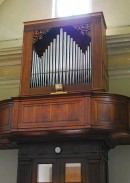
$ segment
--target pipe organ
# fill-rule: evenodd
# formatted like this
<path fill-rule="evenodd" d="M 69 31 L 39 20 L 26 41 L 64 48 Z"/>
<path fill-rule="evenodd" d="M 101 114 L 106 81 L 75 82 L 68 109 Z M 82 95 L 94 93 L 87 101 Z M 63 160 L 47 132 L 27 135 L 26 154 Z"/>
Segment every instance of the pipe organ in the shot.
<path fill-rule="evenodd" d="M 102 13 L 93 14 L 85 15 L 56 19 L 44 20 L 32 22 L 25 22 L 24 29 L 23 55 L 22 66 L 21 91 L 21 95 L 48 94 L 55 91 L 55 84 L 62 84 L 64 89 L 68 92 L 78 92 L 96 89 L 97 90 L 102 90 L 107 91 L 108 87 L 107 59 L 106 53 L 105 34 L 106 25 Z"/>
<path fill-rule="evenodd" d="M 108 82 L 107 59 L 105 37 L 106 26 L 103 15 L 100 11 L 99 13 L 70 17 L 59 19 L 42 20 L 31 22 L 26 22 L 24 28 L 23 52 L 22 63 L 21 88 L 20 96 L 12 98 L 8 100 L 0 101 L 0 149 L 19 148 L 18 169 L 17 183 L 43 183 L 47 182 L 54 183 L 68 183 L 72 182 L 83 183 L 108 183 L 108 153 L 109 149 L 117 145 L 126 144 L 130 144 L 130 98 L 125 96 L 108 93 Z M 57 84 L 59 88 L 55 88 Z M 63 89 L 58 93 L 59 89 Z"/>
<path fill-rule="evenodd" d="M 32 55 L 31 76 L 31 80 L 30 85 L 32 88 L 35 87 L 40 87 L 53 86 L 57 83 L 61 83 L 65 85 L 75 84 L 86 83 L 90 83 L 91 81 L 91 71 L 92 67 L 91 58 L 91 41 L 84 52 L 83 51 L 73 38 L 69 35 L 67 35 L 67 32 L 64 32 L 63 28 L 60 28 L 60 31 L 58 35 L 53 40 L 50 44 L 44 51 L 42 55 L 43 56 L 38 56 L 37 52 L 34 49 Z"/>

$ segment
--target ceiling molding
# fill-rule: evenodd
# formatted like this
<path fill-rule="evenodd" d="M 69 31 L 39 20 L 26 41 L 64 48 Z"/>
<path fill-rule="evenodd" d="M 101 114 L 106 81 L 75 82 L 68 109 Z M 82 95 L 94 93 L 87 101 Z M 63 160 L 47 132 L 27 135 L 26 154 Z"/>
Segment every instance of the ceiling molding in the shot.
<path fill-rule="evenodd" d="M 115 78 L 113 79 L 120 79 L 127 78 L 128 79 L 129 78 L 130 80 L 130 67 L 115 67 L 117 68 L 113 67 L 109 67 L 109 78 L 111 79 Z"/>
<path fill-rule="evenodd" d="M 20 86 L 20 77 L 9 77 L 11 78 L 3 77 L 5 78 L 1 77 L 0 80 L 0 89 L 3 88 L 1 89 L 6 88 L 19 88 Z"/>
<path fill-rule="evenodd" d="M 125 34 L 121 35 L 107 36 L 106 39 L 107 47 L 108 51 L 108 55 L 123 54 L 130 53 L 130 34 L 126 34 L 124 35 Z"/>
<path fill-rule="evenodd" d="M 106 34 L 107 36 L 118 35 L 125 35 L 130 34 L 130 25 L 124 25 L 122 26 L 110 27 L 107 29 L 106 30 Z"/>
<path fill-rule="evenodd" d="M 5 49 L 10 49 L 18 47 L 21 47 L 22 49 L 23 39 L 22 38 L 18 38 L 16 39 L 2 40 L 0 40 L 0 50 Z"/>
<path fill-rule="evenodd" d="M 15 55 L 22 54 L 22 46 L 18 46 L 16 47 L 12 47 L 1 49 L 0 50 L 0 55 L 1 57 L 4 56 L 2 57 L 10 55 Z"/>

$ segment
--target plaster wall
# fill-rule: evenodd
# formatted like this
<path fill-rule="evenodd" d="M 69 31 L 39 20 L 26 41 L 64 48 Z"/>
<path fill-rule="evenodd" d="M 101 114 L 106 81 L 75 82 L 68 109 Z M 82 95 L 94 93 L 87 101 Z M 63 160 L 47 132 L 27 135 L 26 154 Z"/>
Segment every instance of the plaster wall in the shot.
<path fill-rule="evenodd" d="M 0 150 L 0 182 L 3 183 L 16 183 L 17 171 L 18 154 L 18 150 Z"/>
<path fill-rule="evenodd" d="M 0 41 L 6 40 L 21 39 L 23 36 L 23 22 L 35 20 L 50 18 L 52 14 L 52 0 L 27 0 L 29 1 L 23 0 L 5 0 L 0 7 Z"/>
<path fill-rule="evenodd" d="M 130 146 L 128 145 L 124 145 L 126 146 L 118 146 L 114 149 L 110 150 L 109 155 L 109 183 L 129 183 L 130 179 L 130 172 L 129 174 L 130 166 Z"/>

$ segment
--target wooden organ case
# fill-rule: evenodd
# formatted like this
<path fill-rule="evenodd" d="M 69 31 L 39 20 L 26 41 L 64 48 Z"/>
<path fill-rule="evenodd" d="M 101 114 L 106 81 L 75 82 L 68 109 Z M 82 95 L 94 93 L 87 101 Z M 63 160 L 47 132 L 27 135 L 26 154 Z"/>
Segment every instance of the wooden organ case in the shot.
<path fill-rule="evenodd" d="M 121 144 L 129 144 L 130 140 L 129 129 L 130 115 L 129 98 L 125 96 L 108 93 L 108 76 L 107 55 L 105 38 L 106 26 L 102 12 L 92 14 L 56 19 L 42 20 L 24 23 L 23 55 L 22 60 L 21 87 L 20 96 L 9 99 L 0 102 L 0 148 L 19 148 L 18 171 L 17 183 L 108 183 L 108 151 L 116 145 Z"/>
<path fill-rule="evenodd" d="M 58 19 L 54 19 L 32 22 L 25 22 L 24 33 L 23 55 L 22 66 L 21 95 L 45 94 L 50 93 L 55 91 L 54 86 L 56 84 L 62 83 L 65 91 L 71 92 L 91 90 L 97 89 L 107 91 L 108 89 L 108 83 L 107 58 L 105 38 L 106 26 L 102 12 L 97 14 L 85 15 L 73 17 Z"/>

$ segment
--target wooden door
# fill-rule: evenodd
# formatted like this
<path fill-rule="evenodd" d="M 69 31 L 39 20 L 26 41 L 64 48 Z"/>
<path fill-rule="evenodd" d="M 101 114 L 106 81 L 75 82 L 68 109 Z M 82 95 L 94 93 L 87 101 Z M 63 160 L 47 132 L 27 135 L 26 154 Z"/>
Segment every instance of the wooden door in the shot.
<path fill-rule="evenodd" d="M 32 183 L 85 183 L 85 173 L 84 169 L 85 163 L 83 163 L 83 160 L 79 158 L 75 159 L 71 158 L 63 158 L 61 159 L 43 159 L 35 160 L 34 163 L 33 168 Z"/>

